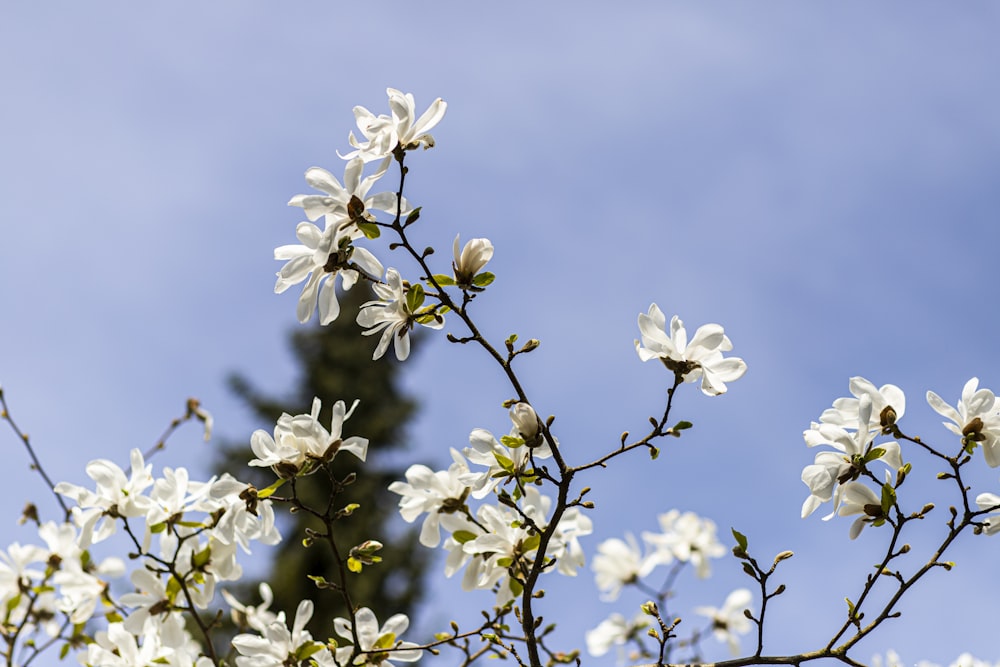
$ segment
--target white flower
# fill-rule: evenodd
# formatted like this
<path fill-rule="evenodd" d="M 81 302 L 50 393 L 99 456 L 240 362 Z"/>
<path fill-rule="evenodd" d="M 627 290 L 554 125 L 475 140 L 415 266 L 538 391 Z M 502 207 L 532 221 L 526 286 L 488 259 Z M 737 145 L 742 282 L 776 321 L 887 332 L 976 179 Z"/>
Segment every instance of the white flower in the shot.
<path fill-rule="evenodd" d="M 386 272 L 385 284 L 373 284 L 373 289 L 379 298 L 363 304 L 357 318 L 357 323 L 366 329 L 362 335 L 382 334 L 373 356 L 373 360 L 377 360 L 385 354 L 391 340 L 394 344 L 394 349 L 397 359 L 403 361 L 408 357 L 410 349 L 408 332 L 418 323 L 431 329 L 441 329 L 444 324 L 443 318 L 435 312 L 433 307 L 420 309 L 423 299 L 423 292 L 419 285 L 409 288 L 404 287 L 402 279 L 394 268 L 389 268 Z"/>
<path fill-rule="evenodd" d="M 528 403 L 522 402 L 518 402 L 511 407 L 509 413 L 512 421 L 521 438 L 528 444 L 540 444 L 535 442 L 539 433 L 541 426 L 541 422 L 533 408 Z"/>
<path fill-rule="evenodd" d="M 355 436 L 342 439 L 343 422 L 348 419 L 357 405 L 357 400 L 348 411 L 343 401 L 337 401 L 333 407 L 329 432 L 321 425 L 318 418 L 321 408 L 320 399 L 314 398 L 311 413 L 292 416 L 286 413 L 281 415 L 276 425 L 273 438 L 264 430 L 255 431 L 251 439 L 251 449 L 257 457 L 249 462 L 250 467 L 272 467 L 279 476 L 287 477 L 314 471 L 315 462 L 332 460 L 340 451 L 349 452 L 362 461 L 366 459 L 368 439 Z"/>
<path fill-rule="evenodd" d="M 993 516 L 986 518 L 984 532 L 988 535 L 996 534 L 1000 529 L 1000 516 L 996 516 L 1000 513 L 1000 496 L 992 493 L 982 493 L 976 497 L 976 503 L 981 511 L 991 510 Z"/>
<path fill-rule="evenodd" d="M 692 512 L 681 514 L 679 510 L 674 509 L 658 517 L 662 533 L 644 532 L 642 536 L 650 545 L 656 546 L 657 551 L 654 557 L 662 564 L 667 564 L 675 558 L 682 562 L 692 562 L 700 579 L 710 576 L 710 565 L 709 558 L 717 558 L 726 554 L 726 548 L 717 540 L 715 523 L 709 519 L 704 519 Z"/>
<path fill-rule="evenodd" d="M 495 252 L 491 242 L 484 238 L 476 238 L 467 242 L 460 253 L 459 249 L 460 241 L 460 235 L 456 235 L 453 246 L 454 261 L 453 266 L 455 281 L 460 288 L 467 289 L 474 287 L 473 281 L 476 276 L 490 260 Z"/>
<path fill-rule="evenodd" d="M 470 489 L 461 479 L 470 472 L 467 463 L 457 451 L 451 449 L 453 462 L 447 471 L 433 471 L 426 466 L 419 464 L 412 465 L 405 473 L 407 482 L 394 481 L 389 485 L 388 490 L 401 496 L 399 503 L 400 514 L 405 521 L 412 523 L 420 514 L 427 513 L 420 532 L 420 543 L 428 547 L 436 547 L 440 541 L 440 520 L 443 515 L 451 514 L 463 510 Z"/>
<path fill-rule="evenodd" d="M 623 646 L 631 639 L 636 637 L 640 631 L 649 626 L 649 617 L 640 612 L 630 621 L 620 614 L 614 613 L 602 622 L 595 628 L 586 632 L 585 637 L 588 653 L 595 658 L 605 655 L 612 646 Z"/>
<path fill-rule="evenodd" d="M 731 652 L 734 656 L 739 654 L 739 641 L 736 635 L 748 633 L 751 626 L 750 621 L 743 613 L 750 605 L 752 597 L 748 589 L 742 588 L 734 591 L 727 596 L 722 608 L 707 607 L 699 607 L 695 609 L 696 613 L 709 617 L 712 621 L 712 628 L 713 634 L 718 641 L 727 643 Z"/>
<path fill-rule="evenodd" d="M 525 474 L 532 470 L 532 459 L 544 459 L 551 458 L 552 454 L 548 443 L 542 440 L 540 445 L 533 448 L 524 443 L 516 425 L 509 436 L 504 436 L 505 442 L 512 443 L 522 442 L 509 447 L 500 444 L 489 431 L 479 428 L 473 430 L 470 434 L 470 447 L 462 451 L 470 463 L 486 467 L 487 471 L 467 473 L 461 481 L 472 488 L 472 497 L 478 499 L 485 497 L 506 477 L 512 477 Z"/>
<path fill-rule="evenodd" d="M 866 464 L 865 459 L 874 456 L 894 472 L 903 466 L 899 444 L 893 441 L 879 444 L 875 449 L 871 427 L 874 418 L 877 429 L 881 429 L 878 419 L 874 417 L 873 398 L 869 393 L 862 392 L 853 413 L 856 430 L 850 433 L 842 427 L 831 423 L 813 423 L 810 429 L 802 433 L 808 447 L 826 445 L 834 448 L 838 452 L 818 452 L 813 464 L 804 468 L 800 479 L 810 488 L 810 494 L 802 505 L 801 518 L 809 516 L 822 503 L 833 499 L 833 511 L 823 519 L 828 520 L 835 514 L 842 500 L 843 484 L 857 479 Z M 838 399 L 845 402 L 851 399 Z"/>
<path fill-rule="evenodd" d="M 221 594 L 231 609 L 231 617 L 238 628 L 247 626 L 261 632 L 269 625 L 277 620 L 277 615 L 269 609 L 273 599 L 273 591 L 266 582 L 261 582 L 258 589 L 262 600 L 261 604 L 255 606 L 241 604 L 229 591 L 223 590 Z"/>
<path fill-rule="evenodd" d="M 313 613 L 313 603 L 309 600 L 303 600 L 298 605 L 292 630 L 287 629 L 284 613 L 279 614 L 274 622 L 265 628 L 261 635 L 241 634 L 232 639 L 232 644 L 240 654 L 236 659 L 237 667 L 283 667 L 288 664 L 299 664 L 301 651 L 308 651 L 315 645 L 309 632 L 304 629 Z"/>
<path fill-rule="evenodd" d="M 415 102 L 412 94 L 405 94 L 393 88 L 387 88 L 391 112 L 391 116 L 382 115 L 376 116 L 364 107 L 356 106 L 354 112 L 358 128 L 365 140 L 360 142 L 351 131 L 348 142 L 356 149 L 340 157 L 347 159 L 359 157 L 366 162 L 387 157 L 399 146 L 406 151 L 422 145 L 426 148 L 434 147 L 434 139 L 428 132 L 436 126 L 444 116 L 447 106 L 441 98 L 436 99 L 424 113 L 416 120 Z"/>
<path fill-rule="evenodd" d="M 303 208 L 309 221 L 314 221 L 324 215 L 334 219 L 328 221 L 338 228 L 349 225 L 360 217 L 370 221 L 375 219 L 368 211 L 374 209 L 396 214 L 397 198 L 394 193 L 380 193 L 368 198 L 368 192 L 377 180 L 386 173 L 390 162 L 390 158 L 385 158 L 374 173 L 362 179 L 364 161 L 358 157 L 349 161 L 345 169 L 343 186 L 328 170 L 313 166 L 305 172 L 306 182 L 324 195 L 296 195 L 287 204 Z M 402 214 L 408 211 L 404 205 Z"/>
<path fill-rule="evenodd" d="M 101 459 L 90 462 L 86 468 L 87 475 L 97 483 L 97 489 L 92 492 L 82 487 L 64 482 L 57 484 L 54 491 L 76 501 L 78 507 L 73 508 L 74 521 L 81 526 L 80 547 L 86 549 L 95 541 L 101 541 L 115 532 L 118 517 L 129 518 L 143 516 L 150 505 L 150 499 L 141 493 L 153 483 L 150 465 L 145 465 L 140 449 L 133 449 L 130 454 L 131 474 L 127 479 L 121 468 L 109 460 Z"/>
<path fill-rule="evenodd" d="M 286 260 L 285 264 L 277 274 L 275 293 L 282 293 L 292 286 L 306 281 L 297 305 L 297 318 L 302 323 L 308 322 L 318 304 L 321 325 L 327 325 L 338 317 L 340 308 L 336 292 L 335 279 L 339 274 L 343 289 L 350 289 L 360 277 L 358 269 L 372 276 L 381 276 L 383 269 L 381 263 L 365 248 L 355 246 L 350 242 L 361 234 L 355 227 L 344 229 L 329 228 L 324 232 L 310 222 L 301 222 L 296 229 L 296 235 L 302 244 L 280 246 L 274 250 L 275 260 Z"/>
<path fill-rule="evenodd" d="M 595 580 L 598 587 L 602 592 L 601 599 L 608 601 L 616 600 L 624 586 L 636 582 L 650 573 L 660 562 L 651 554 L 643 554 L 637 541 L 632 534 L 627 533 L 624 541 L 617 538 L 607 539 L 599 544 L 591 567 L 595 574 Z"/>
<path fill-rule="evenodd" d="M 868 430 L 873 432 L 881 430 L 883 415 L 887 418 L 891 415 L 893 423 L 901 419 L 905 411 L 905 395 L 899 387 L 888 383 L 877 389 L 874 384 L 861 376 L 850 378 L 849 387 L 854 398 L 840 398 L 834 401 L 833 407 L 824 411 L 820 418 L 821 422 L 846 428 L 859 428 L 859 410 L 862 397 L 867 396 L 872 403 L 869 411 Z M 887 412 L 891 407 L 891 413 Z"/>
<path fill-rule="evenodd" d="M 409 618 L 404 614 L 396 614 L 391 617 L 380 627 L 377 619 L 371 609 L 365 607 L 356 611 L 354 627 L 358 643 L 357 647 L 350 645 L 338 647 L 335 652 L 337 664 L 367 665 L 393 667 L 393 661 L 414 662 L 420 659 L 422 653 L 413 642 L 400 642 L 399 638 L 409 625 Z M 334 621 L 334 629 L 339 636 L 352 642 L 354 638 L 350 620 L 337 617 Z M 360 653 L 351 663 L 351 658 L 356 650 Z"/>
<path fill-rule="evenodd" d="M 1000 400 L 988 389 L 978 389 L 978 378 L 974 377 L 965 384 L 957 410 L 944 402 L 937 394 L 931 391 L 927 391 L 927 401 L 933 409 L 953 422 L 943 424 L 952 432 L 963 437 L 963 441 L 976 442 L 981 443 L 986 462 L 991 467 L 1000 467 Z"/>
<path fill-rule="evenodd" d="M 138 644 L 136 636 L 124 628 L 121 623 L 111 623 L 106 631 L 98 631 L 94 637 L 95 641 L 87 646 L 86 664 L 96 667 L 145 667 L 156 664 L 169 664 L 173 651 L 161 645 L 157 632 L 148 632 L 142 635 L 142 646 Z"/>
<path fill-rule="evenodd" d="M 842 516 L 861 514 L 852 524 L 849 534 L 851 540 L 856 539 L 866 524 L 878 521 L 882 517 L 881 498 L 870 488 L 859 482 L 852 482 L 844 486 L 843 501 L 837 513 Z"/>
<path fill-rule="evenodd" d="M 685 382 L 694 382 L 700 378 L 703 393 L 712 396 L 724 393 L 727 389 L 725 383 L 733 381 L 743 376 L 748 367 L 742 359 L 734 357 L 724 358 L 721 353 L 732 350 L 732 344 L 719 324 L 707 324 L 700 327 L 689 343 L 683 323 L 676 315 L 672 317 L 668 334 L 664 315 L 655 303 L 650 306 L 648 313 L 637 316 L 642 341 L 635 340 L 636 351 L 642 361 L 659 358 L 669 370 L 682 377 Z"/>

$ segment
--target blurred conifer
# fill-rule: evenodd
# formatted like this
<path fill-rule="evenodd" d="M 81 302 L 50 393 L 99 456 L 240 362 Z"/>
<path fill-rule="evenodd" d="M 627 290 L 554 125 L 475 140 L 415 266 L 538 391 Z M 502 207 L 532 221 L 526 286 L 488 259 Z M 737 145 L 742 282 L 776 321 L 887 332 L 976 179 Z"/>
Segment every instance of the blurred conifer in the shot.
<path fill-rule="evenodd" d="M 271 432 L 283 411 L 292 414 L 310 413 L 314 395 L 322 400 L 321 423 L 329 427 L 331 405 L 342 399 L 349 409 L 355 398 L 360 401 L 352 416 L 345 422 L 343 437 L 358 436 L 369 438 L 367 462 L 362 463 L 350 455 L 338 456 L 333 463 L 338 480 L 355 471 L 357 479 L 339 498 L 337 506 L 355 503 L 362 505 L 353 515 L 335 522 L 337 544 L 342 553 L 370 538 L 385 544 L 379 554 L 384 560 L 352 576 L 350 592 L 355 605 L 370 607 L 381 621 L 396 613 L 411 613 L 421 596 L 429 551 L 418 544 L 416 531 L 395 521 L 388 525 L 397 514 L 398 496 L 386 490 L 391 481 L 404 479 L 404 470 L 389 463 L 387 454 L 405 446 L 405 424 L 413 415 L 417 404 L 397 386 L 400 366 L 390 354 L 374 364 L 371 359 L 375 339 L 363 336 L 355 320 L 360 304 L 371 298 L 369 291 L 362 284 L 340 295 L 341 313 L 337 320 L 324 328 L 315 324 L 295 330 L 290 339 L 300 374 L 295 387 L 285 396 L 259 389 L 239 373 L 230 378 L 231 387 L 259 419 L 259 427 Z M 318 590 L 306 574 L 321 575 L 334 582 L 338 578 L 329 546 L 320 542 L 307 549 L 301 545 L 307 527 L 321 528 L 319 521 L 303 512 L 290 514 L 284 504 L 275 505 L 283 538 L 266 579 L 274 593 L 273 611 L 284 610 L 290 624 L 299 600 L 312 599 L 316 607 L 309 629 L 317 639 L 334 636 L 332 619 L 347 616 L 341 596 L 333 590 Z M 243 442 L 226 444 L 216 468 L 263 489 L 276 479 L 269 468 L 249 468 L 246 464 L 252 457 L 248 438 Z M 329 497 L 329 482 L 323 474 L 316 474 L 297 480 L 298 495 L 307 506 L 324 507 Z M 259 604 L 258 581 L 245 581 L 235 594 L 245 604 Z"/>

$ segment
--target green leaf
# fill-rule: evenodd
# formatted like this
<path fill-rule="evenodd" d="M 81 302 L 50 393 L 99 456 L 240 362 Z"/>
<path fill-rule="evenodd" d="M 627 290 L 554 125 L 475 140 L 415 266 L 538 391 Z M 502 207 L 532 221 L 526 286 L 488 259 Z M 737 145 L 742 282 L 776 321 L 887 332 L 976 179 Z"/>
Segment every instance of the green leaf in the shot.
<path fill-rule="evenodd" d="M 501 468 L 508 473 L 512 474 L 515 472 L 515 468 L 513 460 L 502 455 L 498 453 L 494 452 L 494 456 Z"/>
<path fill-rule="evenodd" d="M 377 224 L 369 222 L 355 222 L 356 225 L 366 238 L 371 239 L 377 239 L 380 235 L 380 231 Z"/>
<path fill-rule="evenodd" d="M 361 573 L 363 565 L 361 561 L 353 557 L 349 557 L 347 562 L 347 566 L 350 571 L 354 573 Z"/>
<path fill-rule="evenodd" d="M 283 478 L 280 478 L 264 489 L 257 492 L 258 499 L 266 499 L 275 493 L 280 487 L 284 485 L 287 480 Z"/>
<path fill-rule="evenodd" d="M 389 649 L 396 645 L 396 634 L 389 632 L 380 636 L 372 646 L 372 650 L 383 649 Z"/>
<path fill-rule="evenodd" d="M 880 447 L 875 447 L 868 452 L 864 457 L 863 462 L 866 463 L 876 460 L 880 458 L 884 455 L 886 450 Z"/>
<path fill-rule="evenodd" d="M 61 647 L 59 655 L 60 660 L 64 659 L 69 653 L 71 647 L 68 642 Z"/>
<path fill-rule="evenodd" d="M 505 446 L 512 449 L 518 447 L 522 446 L 526 443 L 522 438 L 508 435 L 503 435 L 500 439 L 501 443 Z"/>
<path fill-rule="evenodd" d="M 691 429 L 693 427 L 693 423 L 684 420 L 678 422 L 673 426 L 671 430 L 675 432 L 679 432 L 685 430 Z"/>
<path fill-rule="evenodd" d="M 295 651 L 295 658 L 297 662 L 302 662 L 325 648 L 324 644 L 320 642 L 315 642 L 311 643 L 308 643 L 301 646 Z"/>
<path fill-rule="evenodd" d="M 881 502 L 881 508 L 883 516 L 888 516 L 889 511 L 896 501 L 896 494 L 894 489 L 890 484 L 886 483 L 882 485 Z"/>
<path fill-rule="evenodd" d="M 207 546 L 202 550 L 196 553 L 192 557 L 192 564 L 194 568 L 199 569 L 203 568 L 210 562 L 211 556 L 211 547 Z"/>
<path fill-rule="evenodd" d="M 522 552 L 527 553 L 537 549 L 540 543 L 541 535 L 536 533 L 526 539 L 522 541 Z"/>
<path fill-rule="evenodd" d="M 475 539 L 478 536 L 470 531 L 461 530 L 457 530 L 452 533 L 452 537 L 461 544 L 464 544 Z"/>
<path fill-rule="evenodd" d="M 504 568 L 509 567 L 513 564 L 513 558 L 509 557 L 503 557 L 497 559 L 497 565 Z"/>
<path fill-rule="evenodd" d="M 745 535 L 741 533 L 734 528 L 732 528 L 731 531 L 739 546 L 743 551 L 746 551 L 748 547 L 748 541 Z"/>
<path fill-rule="evenodd" d="M 405 226 L 411 224 L 415 222 L 419 219 L 422 207 L 415 207 L 407 216 L 404 222 Z"/>
<path fill-rule="evenodd" d="M 518 338 L 517 334 L 511 334 L 505 341 L 506 346 L 511 346 L 516 342 Z"/>
<path fill-rule="evenodd" d="M 485 272 L 478 274 L 474 277 L 472 282 L 474 286 L 479 287 L 485 287 L 491 284 L 495 279 L 495 275 L 490 272 Z"/>
<path fill-rule="evenodd" d="M 433 281 L 437 283 L 437 285 L 442 286 L 452 286 L 456 285 L 455 280 L 451 277 L 447 275 L 443 274 L 433 274 Z M 432 281 L 428 281 L 428 285 L 433 287 Z"/>
<path fill-rule="evenodd" d="M 655 460 L 659 457 L 660 453 L 660 449 L 655 447 L 651 447 L 649 450 L 651 460 Z"/>
<path fill-rule="evenodd" d="M 406 294 L 406 304 L 408 309 L 411 313 L 415 313 L 423 303 L 425 298 L 425 293 L 422 286 L 419 283 L 411 285 Z"/>
<path fill-rule="evenodd" d="M 173 576 L 171 576 L 168 581 L 165 591 L 166 591 L 167 599 L 171 604 L 175 601 L 177 595 L 181 589 L 181 583 Z"/>

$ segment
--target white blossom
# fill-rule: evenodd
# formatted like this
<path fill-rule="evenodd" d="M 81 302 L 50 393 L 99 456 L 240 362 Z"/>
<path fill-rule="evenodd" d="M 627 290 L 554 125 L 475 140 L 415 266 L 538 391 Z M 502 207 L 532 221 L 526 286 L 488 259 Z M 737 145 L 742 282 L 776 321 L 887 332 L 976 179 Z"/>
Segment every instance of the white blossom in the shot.
<path fill-rule="evenodd" d="M 748 367 L 742 359 L 734 357 L 724 358 L 722 353 L 732 350 L 732 344 L 719 324 L 707 324 L 700 327 L 689 343 L 683 323 L 676 315 L 672 317 L 668 331 L 664 314 L 654 302 L 646 313 L 638 316 L 641 341 L 635 340 L 636 349 L 641 361 L 659 358 L 668 369 L 682 377 L 685 382 L 693 382 L 700 379 L 702 392 L 711 396 L 722 394 L 727 390 L 726 383 L 736 380 L 743 376 Z"/>
<path fill-rule="evenodd" d="M 429 133 L 442 119 L 446 111 L 447 105 L 441 98 L 436 99 L 420 117 L 416 119 L 415 102 L 412 94 L 405 94 L 393 88 L 387 88 L 391 112 L 391 116 L 382 115 L 376 116 L 366 108 L 359 106 L 354 107 L 354 115 L 363 140 L 359 140 L 352 131 L 349 136 L 349 143 L 355 150 L 341 156 L 344 160 L 359 157 L 366 162 L 389 156 L 398 146 L 405 150 L 412 149 L 422 145 L 425 149 L 434 146 L 434 139 Z"/>
<path fill-rule="evenodd" d="M 358 610 L 355 615 L 354 630 L 357 636 L 358 646 L 350 645 L 338 647 L 335 652 L 337 664 L 365 665 L 393 667 L 393 661 L 406 662 L 414 662 L 420 659 L 422 653 L 413 642 L 402 642 L 399 638 L 409 626 L 409 619 L 404 613 L 391 616 L 381 627 L 371 609 L 365 607 Z M 350 620 L 337 617 L 334 621 L 334 630 L 341 637 L 353 643 L 354 637 Z M 358 650 L 359 654 L 351 663 L 351 656 Z"/>
<path fill-rule="evenodd" d="M 956 409 L 945 403 L 935 392 L 927 391 L 927 401 L 933 409 L 943 416 L 948 418 L 952 423 L 944 422 L 945 427 L 968 441 L 981 443 L 986 462 L 991 467 L 1000 467 L 1000 401 L 990 389 L 978 389 L 978 378 L 973 377 L 964 385 L 960 401 Z"/>
<path fill-rule="evenodd" d="M 739 640 L 737 635 L 746 634 L 751 629 L 751 622 L 743 613 L 749 606 L 752 600 L 751 592 L 747 589 L 741 588 L 729 594 L 721 608 L 710 607 L 706 606 L 696 608 L 694 612 L 711 618 L 713 634 L 718 641 L 727 643 L 733 656 L 739 655 Z"/>

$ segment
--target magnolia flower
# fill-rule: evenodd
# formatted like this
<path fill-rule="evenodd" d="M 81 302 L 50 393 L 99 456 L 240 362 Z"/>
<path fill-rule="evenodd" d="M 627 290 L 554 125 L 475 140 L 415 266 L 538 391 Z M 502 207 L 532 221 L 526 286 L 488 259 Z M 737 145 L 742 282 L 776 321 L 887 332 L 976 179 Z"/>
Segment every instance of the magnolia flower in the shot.
<path fill-rule="evenodd" d="M 743 588 L 734 591 L 727 596 L 722 608 L 717 608 L 705 606 L 696 608 L 694 612 L 711 618 L 713 634 L 718 641 L 727 643 L 731 652 L 734 656 L 739 654 L 739 643 L 738 634 L 746 634 L 750 629 L 751 625 L 750 621 L 744 614 L 744 610 L 748 608 L 752 598 L 750 590 Z"/>
<path fill-rule="evenodd" d="M 315 462 L 332 460 L 340 451 L 349 452 L 364 462 L 367 453 L 368 439 L 355 436 L 342 438 L 343 423 L 349 418 L 357 405 L 357 400 L 348 411 L 343 401 L 337 401 L 333 406 L 329 432 L 320 424 L 318 419 L 321 408 L 320 398 L 314 398 L 311 413 L 293 416 L 283 413 L 276 424 L 273 438 L 264 430 L 256 430 L 251 437 L 251 449 L 257 457 L 249 462 L 250 467 L 271 467 L 279 476 L 288 477 L 315 470 L 313 466 Z"/>
<path fill-rule="evenodd" d="M 237 635 L 231 642 L 240 654 L 236 659 L 237 667 L 283 667 L 289 664 L 299 664 L 316 645 L 309 632 L 304 629 L 313 614 L 313 603 L 309 600 L 303 600 L 298 605 L 292 631 L 287 628 L 284 613 L 280 613 L 274 622 L 267 626 L 260 635 L 244 634 Z"/>
<path fill-rule="evenodd" d="M 474 279 L 493 256 L 494 250 L 490 240 L 483 238 L 476 238 L 467 242 L 459 252 L 460 235 L 456 235 L 453 246 L 454 261 L 453 266 L 455 281 L 460 288 L 467 289 L 474 287 Z"/>
<path fill-rule="evenodd" d="M 373 361 L 381 358 L 387 350 L 390 340 L 394 345 L 394 350 L 398 360 L 403 361 L 408 357 L 410 349 L 408 332 L 418 323 L 432 329 L 441 329 L 445 320 L 432 309 L 420 309 L 423 299 L 422 288 L 416 293 L 405 287 L 399 273 L 393 268 L 388 268 L 385 283 L 377 283 L 372 286 L 379 299 L 364 303 L 357 317 L 357 323 L 366 329 L 362 335 L 382 334 L 373 356 Z M 410 294 L 420 295 L 415 297 Z"/>
<path fill-rule="evenodd" d="M 976 503 L 980 511 L 985 511 L 990 510 L 991 516 L 986 518 L 984 522 L 985 526 L 983 531 L 988 535 L 993 535 L 1000 531 L 1000 515 L 1000 496 L 992 493 L 982 493 L 976 497 Z"/>
<path fill-rule="evenodd" d="M 820 418 L 821 422 L 845 428 L 859 428 L 859 414 L 861 399 L 867 395 L 871 403 L 867 427 L 869 431 L 879 431 L 886 425 L 897 422 L 905 413 L 905 395 L 899 387 L 888 383 L 879 388 L 865 378 L 857 376 L 850 379 L 849 388 L 855 398 L 840 398 L 834 401 L 833 407 L 824 411 Z"/>
<path fill-rule="evenodd" d="M 617 599 L 623 587 L 636 582 L 650 573 L 660 562 L 651 554 L 644 554 L 633 534 L 627 533 L 624 541 L 617 538 L 611 538 L 600 543 L 592 563 L 596 583 L 601 592 L 601 600 L 612 601 Z"/>
<path fill-rule="evenodd" d="M 296 195 L 288 202 L 288 206 L 295 206 L 303 208 L 309 221 L 314 221 L 324 215 L 329 216 L 337 222 L 337 228 L 348 225 L 362 219 L 371 221 L 375 218 L 365 211 L 372 209 L 384 211 L 393 214 L 397 213 L 397 196 L 393 193 L 380 193 L 368 198 L 368 193 L 374 183 L 386 173 L 390 162 L 389 158 L 384 159 L 375 172 L 364 179 L 361 178 L 365 162 L 360 158 L 354 158 L 348 162 L 345 169 L 343 185 L 328 171 L 319 167 L 312 167 L 305 172 L 305 180 L 311 187 L 324 193 L 323 195 Z"/>
<path fill-rule="evenodd" d="M 880 443 L 876 449 L 873 444 L 871 426 L 874 410 L 873 396 L 862 391 L 854 413 L 856 431 L 849 432 L 840 426 L 829 423 L 813 423 L 810 429 L 802 433 L 807 446 L 828 445 L 838 452 L 818 452 L 813 464 L 804 468 L 800 479 L 810 488 L 810 494 L 802 505 L 801 518 L 809 516 L 822 503 L 833 499 L 833 511 L 823 519 L 828 520 L 834 516 L 842 500 L 844 483 L 857 479 L 868 460 L 878 459 L 894 472 L 903 467 L 899 445 L 895 442 Z"/>
<path fill-rule="evenodd" d="M 472 488 L 471 497 L 478 499 L 485 497 L 504 479 L 525 473 L 532 468 L 532 459 L 546 459 L 552 456 L 551 450 L 547 442 L 542 439 L 540 444 L 533 448 L 526 443 L 508 447 L 499 443 L 489 431 L 477 427 L 470 434 L 470 447 L 462 451 L 470 463 L 486 467 L 486 471 L 469 473 L 462 478 L 463 483 Z M 516 424 L 509 437 L 514 438 L 514 442 L 523 442 Z M 513 442 L 505 437 L 505 442 Z"/>
<path fill-rule="evenodd" d="M 351 644 L 339 647 L 335 649 L 336 662 L 340 665 L 367 665 L 393 667 L 393 661 L 412 662 L 419 660 L 422 654 L 416 643 L 399 641 L 399 636 L 408 629 L 409 619 L 404 613 L 391 616 L 380 628 L 377 618 L 370 608 L 364 607 L 357 611 L 354 618 L 354 629 L 358 643 L 357 647 Z M 334 621 L 334 630 L 341 637 L 353 643 L 354 639 L 350 620 L 337 617 Z M 351 656 L 358 652 L 352 663 Z"/>
<path fill-rule="evenodd" d="M 297 318 L 302 323 L 308 322 L 318 303 L 320 323 L 326 326 L 338 317 L 340 308 L 336 293 L 335 278 L 340 275 L 342 288 L 348 291 L 360 277 L 359 269 L 370 276 L 381 276 L 383 269 L 381 263 L 366 249 L 352 245 L 351 241 L 361 235 L 356 228 L 322 230 L 308 222 L 301 222 L 296 229 L 296 234 L 302 245 L 287 245 L 276 248 L 274 254 L 275 260 L 286 260 L 285 264 L 277 274 L 275 293 L 282 293 L 292 286 L 306 281 L 297 305 Z"/>
<path fill-rule="evenodd" d="M 411 524 L 420 514 L 427 513 L 420 532 L 420 543 L 428 547 L 436 547 L 440 541 L 440 520 L 443 515 L 455 513 L 466 507 L 465 502 L 471 489 L 462 482 L 462 477 L 469 473 L 469 468 L 464 458 L 455 450 L 451 449 L 453 462 L 447 471 L 432 471 L 426 466 L 419 464 L 412 465 L 405 473 L 407 482 L 394 481 L 389 485 L 388 490 L 401 496 L 399 503 L 399 511 L 404 520 Z"/>
<path fill-rule="evenodd" d="M 247 626 L 262 633 L 266 627 L 277 620 L 277 614 L 269 610 L 273 600 L 273 591 L 266 582 L 261 582 L 258 587 L 262 602 L 257 606 L 241 604 L 229 591 L 222 590 L 222 596 L 231 609 L 231 617 L 239 629 Z"/>
<path fill-rule="evenodd" d="M 521 438 L 530 446 L 539 444 L 539 431 L 541 427 L 541 422 L 535 411 L 528 403 L 522 402 L 518 402 L 511 407 L 509 413 L 512 421 Z"/>
<path fill-rule="evenodd" d="M 143 495 L 143 491 L 153 484 L 152 467 L 144 463 L 143 455 L 139 449 L 133 449 L 130 454 L 131 474 L 127 479 L 121 468 L 109 460 L 101 459 L 90 462 L 86 468 L 87 475 L 98 484 L 94 492 L 63 481 L 54 487 L 55 492 L 74 500 L 79 507 L 72 508 L 75 522 L 81 527 L 80 545 L 84 550 L 96 541 L 101 541 L 115 532 L 118 517 L 129 518 L 143 516 L 150 505 L 150 499 Z"/>
<path fill-rule="evenodd" d="M 988 389 L 978 389 L 978 378 L 972 378 L 965 384 L 957 410 L 944 402 L 937 394 L 931 391 L 927 391 L 927 401 L 933 409 L 953 422 L 943 424 L 952 432 L 963 437 L 963 443 L 973 442 L 982 444 L 985 460 L 990 467 L 1000 467 L 1000 400 Z"/>
<path fill-rule="evenodd" d="M 645 541 L 656 548 L 654 556 L 661 564 L 667 564 L 675 558 L 680 562 L 692 562 L 699 578 L 707 578 L 710 574 L 709 558 L 717 558 L 727 554 L 727 549 L 717 540 L 715 523 L 709 519 L 702 518 L 692 512 L 681 513 L 675 509 L 657 517 L 663 533 L 644 532 L 642 536 Z"/>
<path fill-rule="evenodd" d="M 381 115 L 377 116 L 364 107 L 356 106 L 354 112 L 357 125 L 365 141 L 359 141 L 352 131 L 349 135 L 349 143 L 356 149 L 340 157 L 346 159 L 360 157 L 365 163 L 391 155 L 397 146 L 407 151 L 422 145 L 425 149 L 434 146 L 434 138 L 428 133 L 443 119 L 447 106 L 441 98 L 436 99 L 424 113 L 416 120 L 415 102 L 413 96 L 389 87 L 387 91 L 392 116 Z"/>
<path fill-rule="evenodd" d="M 694 382 L 700 378 L 703 393 L 712 396 L 724 393 L 727 389 L 725 383 L 733 381 L 743 376 L 747 368 L 743 359 L 732 357 L 724 359 L 721 353 L 732 350 L 732 344 L 719 324 L 707 324 L 699 328 L 689 343 L 683 323 L 676 315 L 672 317 L 668 334 L 664 315 L 655 303 L 650 306 L 648 313 L 637 316 L 642 341 L 635 340 L 636 351 L 642 361 L 659 358 L 667 368 L 687 382 Z"/>
<path fill-rule="evenodd" d="M 585 637 L 588 653 L 595 658 L 605 655 L 612 646 L 624 646 L 629 640 L 638 636 L 640 632 L 650 625 L 649 617 L 641 612 L 629 621 L 622 614 L 614 613 L 602 622 L 595 628 L 586 632 Z"/>
<path fill-rule="evenodd" d="M 851 540 L 856 539 L 865 526 L 882 518 L 881 498 L 869 487 L 859 482 L 851 482 L 844 487 L 843 502 L 839 508 L 837 513 L 842 516 L 861 515 L 853 522 L 849 534 Z"/>
<path fill-rule="evenodd" d="M 106 667 L 136 667 L 157 664 L 169 664 L 174 652 L 170 649 L 161 645 L 158 633 L 154 631 L 143 633 L 141 647 L 137 641 L 137 636 L 125 629 L 121 623 L 111 623 L 106 631 L 98 631 L 94 637 L 95 642 L 88 644 L 85 664 Z"/>

